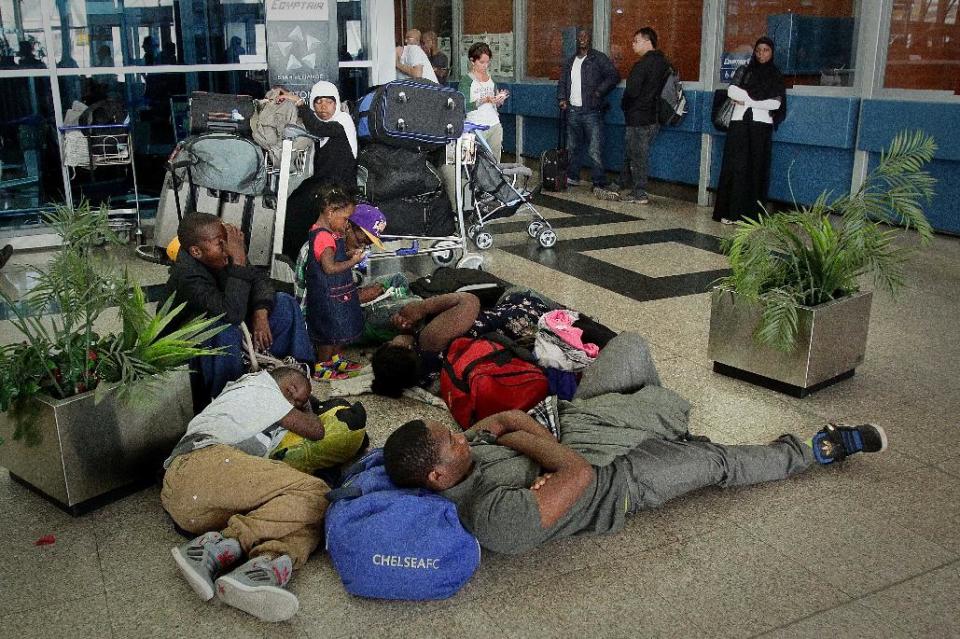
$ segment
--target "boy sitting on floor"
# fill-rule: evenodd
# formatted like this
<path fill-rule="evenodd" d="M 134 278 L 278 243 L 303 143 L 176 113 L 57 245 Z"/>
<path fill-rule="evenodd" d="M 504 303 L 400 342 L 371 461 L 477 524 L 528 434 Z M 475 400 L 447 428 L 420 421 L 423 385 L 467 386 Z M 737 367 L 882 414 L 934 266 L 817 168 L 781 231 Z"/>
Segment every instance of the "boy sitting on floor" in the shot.
<path fill-rule="evenodd" d="M 204 405 L 219 394 L 227 382 L 238 379 L 246 370 L 240 354 L 243 350 L 243 337 L 239 325 L 247 321 L 255 348 L 280 358 L 291 357 L 298 362 L 313 365 L 314 353 L 299 306 L 291 295 L 275 292 L 266 273 L 248 264 L 243 233 L 235 227 L 224 223 L 214 215 L 203 213 L 190 213 L 179 223 L 178 234 L 181 248 L 170 271 L 165 296 L 175 295 L 174 304 L 186 303 L 185 312 L 180 315 L 184 320 L 202 314 L 213 316 L 222 315 L 222 320 L 232 326 L 209 340 L 207 346 L 224 348 L 222 356 L 197 358 L 192 368 L 199 371 L 202 388 L 199 404 Z"/>

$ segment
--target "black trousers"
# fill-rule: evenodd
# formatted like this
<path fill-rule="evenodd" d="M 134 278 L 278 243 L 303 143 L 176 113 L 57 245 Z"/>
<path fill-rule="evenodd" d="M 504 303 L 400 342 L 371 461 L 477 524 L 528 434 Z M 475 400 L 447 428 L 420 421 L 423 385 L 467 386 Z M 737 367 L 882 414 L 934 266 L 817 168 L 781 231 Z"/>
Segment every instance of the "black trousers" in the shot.
<path fill-rule="evenodd" d="M 748 121 L 733 121 L 730 126 L 727 136 L 713 214 L 713 219 L 718 221 L 722 218 L 737 220 L 747 217 L 756 219 L 762 212 L 762 203 L 766 200 L 769 183 L 773 128 L 771 124 Z"/>

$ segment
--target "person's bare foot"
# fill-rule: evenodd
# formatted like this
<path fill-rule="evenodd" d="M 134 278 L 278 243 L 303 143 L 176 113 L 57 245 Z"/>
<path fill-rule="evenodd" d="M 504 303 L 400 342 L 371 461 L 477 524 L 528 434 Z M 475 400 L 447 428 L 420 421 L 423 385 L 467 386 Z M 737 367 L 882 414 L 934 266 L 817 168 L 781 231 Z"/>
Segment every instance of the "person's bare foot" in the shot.
<path fill-rule="evenodd" d="M 14 251 L 13 246 L 8 244 L 0 248 L 0 270 L 8 262 Z"/>

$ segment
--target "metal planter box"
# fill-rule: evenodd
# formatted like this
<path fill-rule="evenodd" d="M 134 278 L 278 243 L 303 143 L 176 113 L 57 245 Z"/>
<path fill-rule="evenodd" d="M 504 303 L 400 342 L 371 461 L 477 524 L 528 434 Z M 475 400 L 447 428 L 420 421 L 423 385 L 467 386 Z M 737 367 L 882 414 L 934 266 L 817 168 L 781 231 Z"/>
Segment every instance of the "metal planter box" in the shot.
<path fill-rule="evenodd" d="M 799 315 L 799 332 L 795 351 L 786 353 L 755 343 L 753 336 L 760 318 L 760 309 L 731 292 L 714 292 L 712 301 L 708 353 L 715 371 L 800 397 L 852 376 L 864 357 L 873 293 L 863 292 L 814 307 L 801 307 Z"/>
<path fill-rule="evenodd" d="M 40 436 L 38 445 L 29 445 L 13 439 L 14 422 L 7 413 L 0 414 L 0 436 L 5 440 L 0 446 L 0 465 L 8 469 L 14 479 L 38 491 L 72 514 L 80 514 L 153 479 L 160 464 L 185 431 L 193 412 L 188 370 L 182 369 L 165 374 L 148 388 L 134 389 L 127 398 L 120 400 L 111 388 L 96 404 L 93 391 L 62 400 L 45 397 L 35 400 L 36 415 L 31 415 Z"/>

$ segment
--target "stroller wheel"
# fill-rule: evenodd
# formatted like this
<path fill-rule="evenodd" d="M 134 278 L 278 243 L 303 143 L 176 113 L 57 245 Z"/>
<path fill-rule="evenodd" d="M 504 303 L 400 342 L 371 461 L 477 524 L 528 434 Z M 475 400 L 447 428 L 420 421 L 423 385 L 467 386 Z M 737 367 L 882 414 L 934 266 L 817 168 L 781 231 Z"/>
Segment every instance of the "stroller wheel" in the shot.
<path fill-rule="evenodd" d="M 527 229 L 528 235 L 532 238 L 536 238 L 541 230 L 544 226 L 543 222 L 538 220 L 534 220 L 528 225 Z"/>
<path fill-rule="evenodd" d="M 470 254 L 465 256 L 457 263 L 457 267 L 466 269 L 483 270 L 483 256 L 478 254 Z"/>
<path fill-rule="evenodd" d="M 467 229 L 467 235 L 471 240 L 475 239 L 475 238 L 478 233 L 480 227 L 475 224 L 471 224 Z"/>
<path fill-rule="evenodd" d="M 482 232 L 478 233 L 474 239 L 476 245 L 478 249 L 484 250 L 488 249 L 492 247 L 494 242 L 492 234 L 483 230 Z"/>
<path fill-rule="evenodd" d="M 541 230 L 537 237 L 538 241 L 543 248 L 551 248 L 557 243 L 557 237 L 554 231 L 549 227 Z"/>
<path fill-rule="evenodd" d="M 431 253 L 432 260 L 439 266 L 450 266 L 458 257 L 456 250 L 460 246 L 457 242 L 446 240 L 441 240 L 433 243 L 431 248 L 436 249 L 448 249 Z"/>

